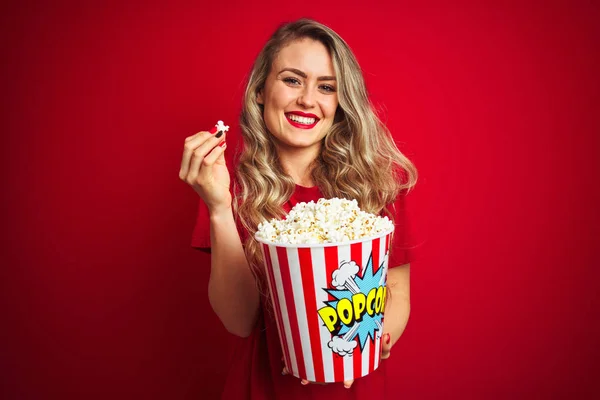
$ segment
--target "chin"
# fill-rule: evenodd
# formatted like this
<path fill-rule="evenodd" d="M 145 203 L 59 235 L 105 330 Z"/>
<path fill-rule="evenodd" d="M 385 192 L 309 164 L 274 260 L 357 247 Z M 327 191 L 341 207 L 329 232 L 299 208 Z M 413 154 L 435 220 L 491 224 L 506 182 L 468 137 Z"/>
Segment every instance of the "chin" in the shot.
<path fill-rule="evenodd" d="M 297 149 L 304 148 L 310 148 L 315 146 L 319 144 L 320 142 L 321 141 L 314 142 L 316 141 L 307 141 L 289 140 L 282 143 L 285 145 L 292 148 L 299 148 Z"/>
<path fill-rule="evenodd" d="M 297 142 L 291 142 L 286 144 L 290 147 L 301 149 L 299 148 L 309 148 L 314 146 L 318 144 L 317 143 L 313 143 Z"/>

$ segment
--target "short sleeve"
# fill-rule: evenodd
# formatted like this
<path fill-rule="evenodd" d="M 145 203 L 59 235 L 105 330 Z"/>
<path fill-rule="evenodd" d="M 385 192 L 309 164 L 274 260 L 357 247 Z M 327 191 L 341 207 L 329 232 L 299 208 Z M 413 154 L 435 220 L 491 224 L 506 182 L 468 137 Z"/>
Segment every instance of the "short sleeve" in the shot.
<path fill-rule="evenodd" d="M 200 200 L 198 206 L 197 216 L 195 225 L 193 230 L 191 243 L 191 247 L 207 252 L 210 252 L 211 243 L 210 238 L 210 223 L 208 209 L 202 200 Z"/>
<path fill-rule="evenodd" d="M 403 190 L 398 196 L 395 202 L 390 206 L 388 208 L 393 217 L 395 228 L 389 250 L 389 259 L 388 266 L 391 268 L 403 265 L 411 262 L 414 258 L 412 238 L 410 230 L 410 226 L 407 215 L 406 204 L 406 194 Z"/>

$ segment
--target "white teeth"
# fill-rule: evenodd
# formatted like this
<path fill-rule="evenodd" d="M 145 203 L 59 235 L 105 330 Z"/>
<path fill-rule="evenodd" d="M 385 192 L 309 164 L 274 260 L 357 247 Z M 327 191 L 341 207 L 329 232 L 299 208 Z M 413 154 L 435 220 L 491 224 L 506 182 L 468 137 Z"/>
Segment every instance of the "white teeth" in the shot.
<path fill-rule="evenodd" d="M 315 123 L 316 119 L 314 118 L 304 117 L 293 114 L 287 114 L 288 118 L 293 121 L 302 124 L 310 125 L 314 123 Z"/>

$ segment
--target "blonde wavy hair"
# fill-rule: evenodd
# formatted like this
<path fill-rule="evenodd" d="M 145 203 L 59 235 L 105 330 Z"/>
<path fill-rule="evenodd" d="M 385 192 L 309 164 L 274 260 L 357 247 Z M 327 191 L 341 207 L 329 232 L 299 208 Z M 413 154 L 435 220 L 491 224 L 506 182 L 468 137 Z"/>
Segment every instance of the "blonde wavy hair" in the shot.
<path fill-rule="evenodd" d="M 400 152 L 388 130 L 378 117 L 369 100 L 361 69 L 351 49 L 339 35 L 326 26 L 310 19 L 301 19 L 281 26 L 270 38 L 256 59 L 248 79 L 240 119 L 243 147 L 237 162 L 234 209 L 243 227 L 251 233 L 244 243 L 248 261 L 256 277 L 260 276 L 261 255 L 260 244 L 252 237 L 259 223 L 272 218 L 280 218 L 285 214 L 282 207 L 289 199 L 295 190 L 295 181 L 282 169 L 272 136 L 268 131 L 263 118 L 263 106 L 257 103 L 257 95 L 264 86 L 274 60 L 280 50 L 294 41 L 307 38 L 321 42 L 328 50 L 332 59 L 337 81 L 339 103 L 334 122 L 324 139 L 320 155 L 313 161 L 312 177 L 325 198 L 334 197 L 356 199 L 362 210 L 377 214 L 381 212 L 393 217 L 386 207 L 392 203 L 401 191 L 408 191 L 416 184 L 417 172 L 411 161 Z"/>

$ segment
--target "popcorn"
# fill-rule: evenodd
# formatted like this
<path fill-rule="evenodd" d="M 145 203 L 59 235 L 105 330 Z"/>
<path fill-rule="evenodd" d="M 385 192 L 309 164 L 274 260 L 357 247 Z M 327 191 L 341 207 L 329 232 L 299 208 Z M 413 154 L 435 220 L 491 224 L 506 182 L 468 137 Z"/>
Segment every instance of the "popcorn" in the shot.
<path fill-rule="evenodd" d="M 229 126 L 225 125 L 224 125 L 223 121 L 219 120 L 215 126 L 216 126 L 217 130 L 217 132 L 220 131 L 226 132 L 229 130 Z"/>
<path fill-rule="evenodd" d="M 271 219 L 258 225 L 257 238 L 275 243 L 288 244 L 305 244 L 336 243 L 357 240 L 377 236 L 382 233 L 393 229 L 393 222 L 387 217 L 382 217 L 360 210 L 357 201 L 337 198 L 327 199 L 321 198 L 316 203 L 312 201 L 307 203 L 302 202 L 295 205 L 284 220 Z"/>

